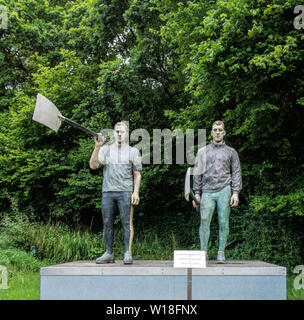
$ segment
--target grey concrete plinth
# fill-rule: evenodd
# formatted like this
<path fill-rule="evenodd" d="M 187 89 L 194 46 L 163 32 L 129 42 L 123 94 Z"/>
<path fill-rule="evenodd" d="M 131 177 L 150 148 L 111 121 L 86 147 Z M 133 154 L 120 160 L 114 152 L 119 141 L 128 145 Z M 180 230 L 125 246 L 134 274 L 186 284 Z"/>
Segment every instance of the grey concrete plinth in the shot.
<path fill-rule="evenodd" d="M 41 284 L 40 295 L 42 300 L 97 300 L 185 300 L 190 297 L 194 300 L 222 299 L 229 300 L 274 300 L 286 300 L 286 268 L 279 266 L 259 261 L 228 261 L 224 264 L 220 264 L 210 261 L 207 268 L 189 270 L 185 268 L 173 268 L 173 261 L 134 261 L 133 265 L 124 265 L 120 260 L 112 264 L 98 265 L 91 261 L 80 261 L 41 268 Z"/>

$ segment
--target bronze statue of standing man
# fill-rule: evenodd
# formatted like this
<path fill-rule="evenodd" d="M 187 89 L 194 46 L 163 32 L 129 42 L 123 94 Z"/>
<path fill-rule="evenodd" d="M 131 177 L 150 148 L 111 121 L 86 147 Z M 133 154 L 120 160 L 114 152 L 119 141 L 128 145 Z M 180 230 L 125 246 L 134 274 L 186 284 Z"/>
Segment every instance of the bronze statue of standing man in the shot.
<path fill-rule="evenodd" d="M 142 161 L 138 149 L 130 146 L 127 142 L 128 134 L 128 127 L 126 123 L 122 122 L 118 122 L 114 128 L 115 143 L 104 145 L 104 138 L 102 135 L 100 140 L 94 138 L 95 142 L 95 147 L 90 160 L 90 169 L 97 169 L 103 166 L 102 206 L 102 213 L 104 234 L 106 245 L 106 252 L 100 257 L 95 260 L 97 264 L 114 263 L 114 254 L 112 249 L 114 232 L 114 220 L 117 210 L 119 211 L 124 233 L 124 243 L 125 247 L 124 258 L 124 264 L 132 264 L 133 260 L 131 252 L 132 238 L 132 205 L 138 205 L 139 201 L 139 191 L 141 179 Z"/>
<path fill-rule="evenodd" d="M 215 121 L 212 126 L 211 134 L 213 139 L 211 144 L 199 149 L 195 160 L 194 177 L 193 175 L 195 196 L 200 203 L 200 214 L 201 218 L 200 231 L 200 238 L 201 250 L 206 251 L 206 255 L 208 260 L 207 249 L 210 233 L 210 225 L 215 208 L 217 209 L 219 226 L 219 248 L 217 258 L 218 263 L 225 263 L 225 256 L 224 252 L 229 234 L 229 223 L 230 207 L 236 207 L 239 203 L 239 195 L 242 185 L 241 167 L 237 151 L 231 147 L 227 146 L 224 141 L 224 137 L 226 134 L 223 121 Z M 198 207 L 194 201 L 192 206 Z"/>

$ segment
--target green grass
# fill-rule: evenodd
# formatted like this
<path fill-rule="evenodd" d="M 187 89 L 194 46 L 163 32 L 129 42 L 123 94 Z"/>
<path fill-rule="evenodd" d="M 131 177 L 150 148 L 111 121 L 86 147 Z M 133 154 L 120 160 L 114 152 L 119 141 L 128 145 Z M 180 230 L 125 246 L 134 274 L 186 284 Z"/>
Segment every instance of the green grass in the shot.
<path fill-rule="evenodd" d="M 91 251 L 95 248 L 103 245 L 101 234 L 93 234 L 87 230 L 71 230 L 68 226 L 57 224 L 44 224 L 36 222 L 31 222 L 25 217 L 20 215 L 19 217 L 12 219 L 8 218 L 4 218 L 2 222 L 2 226 L 0 234 L 0 248 L 7 249 L 18 249 L 24 251 L 29 252 L 34 245 L 38 251 L 38 256 L 41 260 L 46 259 L 58 262 L 64 262 L 88 258 Z"/>
<path fill-rule="evenodd" d="M 12 277 L 8 282 L 8 289 L 0 289 L 0 300 L 40 300 L 40 272 L 25 272 L 15 271 Z"/>
<path fill-rule="evenodd" d="M 76 230 L 70 228 L 62 224 L 44 224 L 36 222 L 31 222 L 25 217 L 20 216 L 14 219 L 5 218 L 2 223 L 2 227 L 0 230 L 0 249 L 6 250 L 2 256 L 0 250 L 0 265 L 7 265 L 5 261 L 19 265 L 24 265 L 24 260 L 28 261 L 27 265 L 31 268 L 31 257 L 25 256 L 21 256 L 21 252 L 29 252 L 34 245 L 37 249 L 37 257 L 41 260 L 51 260 L 57 263 L 61 263 L 78 260 L 94 260 L 105 252 L 105 245 L 104 238 L 102 233 L 95 234 L 86 229 L 80 228 Z M 169 234 L 161 239 L 151 231 L 144 234 L 136 234 L 132 248 L 134 260 L 159 260 L 172 259 L 174 250 L 179 248 L 178 240 L 173 234 Z M 123 259 L 124 251 L 124 241 L 123 230 L 120 225 L 115 225 L 115 234 L 113 248 L 117 260 Z M 18 254 L 15 250 L 20 251 Z"/>
<path fill-rule="evenodd" d="M 287 299 L 290 300 L 304 300 L 304 288 L 302 289 L 295 289 L 293 283 L 296 276 L 297 275 L 290 275 L 288 276 L 287 277 Z M 303 279 L 302 281 L 302 286 L 304 286 Z"/>

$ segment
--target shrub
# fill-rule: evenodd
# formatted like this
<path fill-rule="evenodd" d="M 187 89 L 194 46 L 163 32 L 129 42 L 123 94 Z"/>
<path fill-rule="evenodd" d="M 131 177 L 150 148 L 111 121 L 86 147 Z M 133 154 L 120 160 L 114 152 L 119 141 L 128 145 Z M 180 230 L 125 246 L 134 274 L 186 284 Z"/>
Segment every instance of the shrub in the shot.
<path fill-rule="evenodd" d="M 35 258 L 32 253 L 25 252 L 18 249 L 4 249 L 0 250 L 0 265 L 3 265 L 9 268 L 11 267 L 18 270 L 19 271 L 39 271 L 40 267 L 41 267 L 45 264 L 36 258 Z"/>

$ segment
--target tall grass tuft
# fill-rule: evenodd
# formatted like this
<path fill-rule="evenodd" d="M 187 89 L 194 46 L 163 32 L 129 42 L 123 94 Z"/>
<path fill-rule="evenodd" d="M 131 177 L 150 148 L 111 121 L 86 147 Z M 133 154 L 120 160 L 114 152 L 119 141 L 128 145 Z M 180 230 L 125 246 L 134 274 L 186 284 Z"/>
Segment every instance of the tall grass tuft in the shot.
<path fill-rule="evenodd" d="M 29 252 L 34 245 L 37 249 L 37 254 L 40 259 L 48 259 L 58 263 L 76 260 L 88 259 L 91 250 L 102 245 L 102 236 L 99 234 L 92 234 L 85 230 L 80 229 L 76 230 L 72 230 L 66 226 L 58 224 L 44 224 L 36 222 L 30 222 L 26 217 L 19 217 L 14 219 L 6 218 L 2 221 L 0 240 L 0 247 L 5 248 L 17 248 Z"/>
<path fill-rule="evenodd" d="M 81 228 L 74 230 L 62 224 L 44 224 L 37 222 L 31 222 L 24 216 L 21 215 L 15 218 L 4 218 L 1 225 L 0 240 L 0 248 L 5 249 L 16 249 L 30 252 L 34 245 L 37 249 L 37 257 L 41 260 L 48 260 L 53 263 L 61 263 L 79 260 L 94 260 L 105 251 L 105 242 L 102 232 L 95 234 L 88 230 Z M 134 259 L 147 260 L 166 260 L 173 259 L 173 251 L 178 249 L 179 245 L 174 233 L 162 239 L 150 231 L 143 234 L 135 234 L 132 251 Z M 121 225 L 115 225 L 113 251 L 117 260 L 123 259 L 124 251 L 123 231 Z"/>

